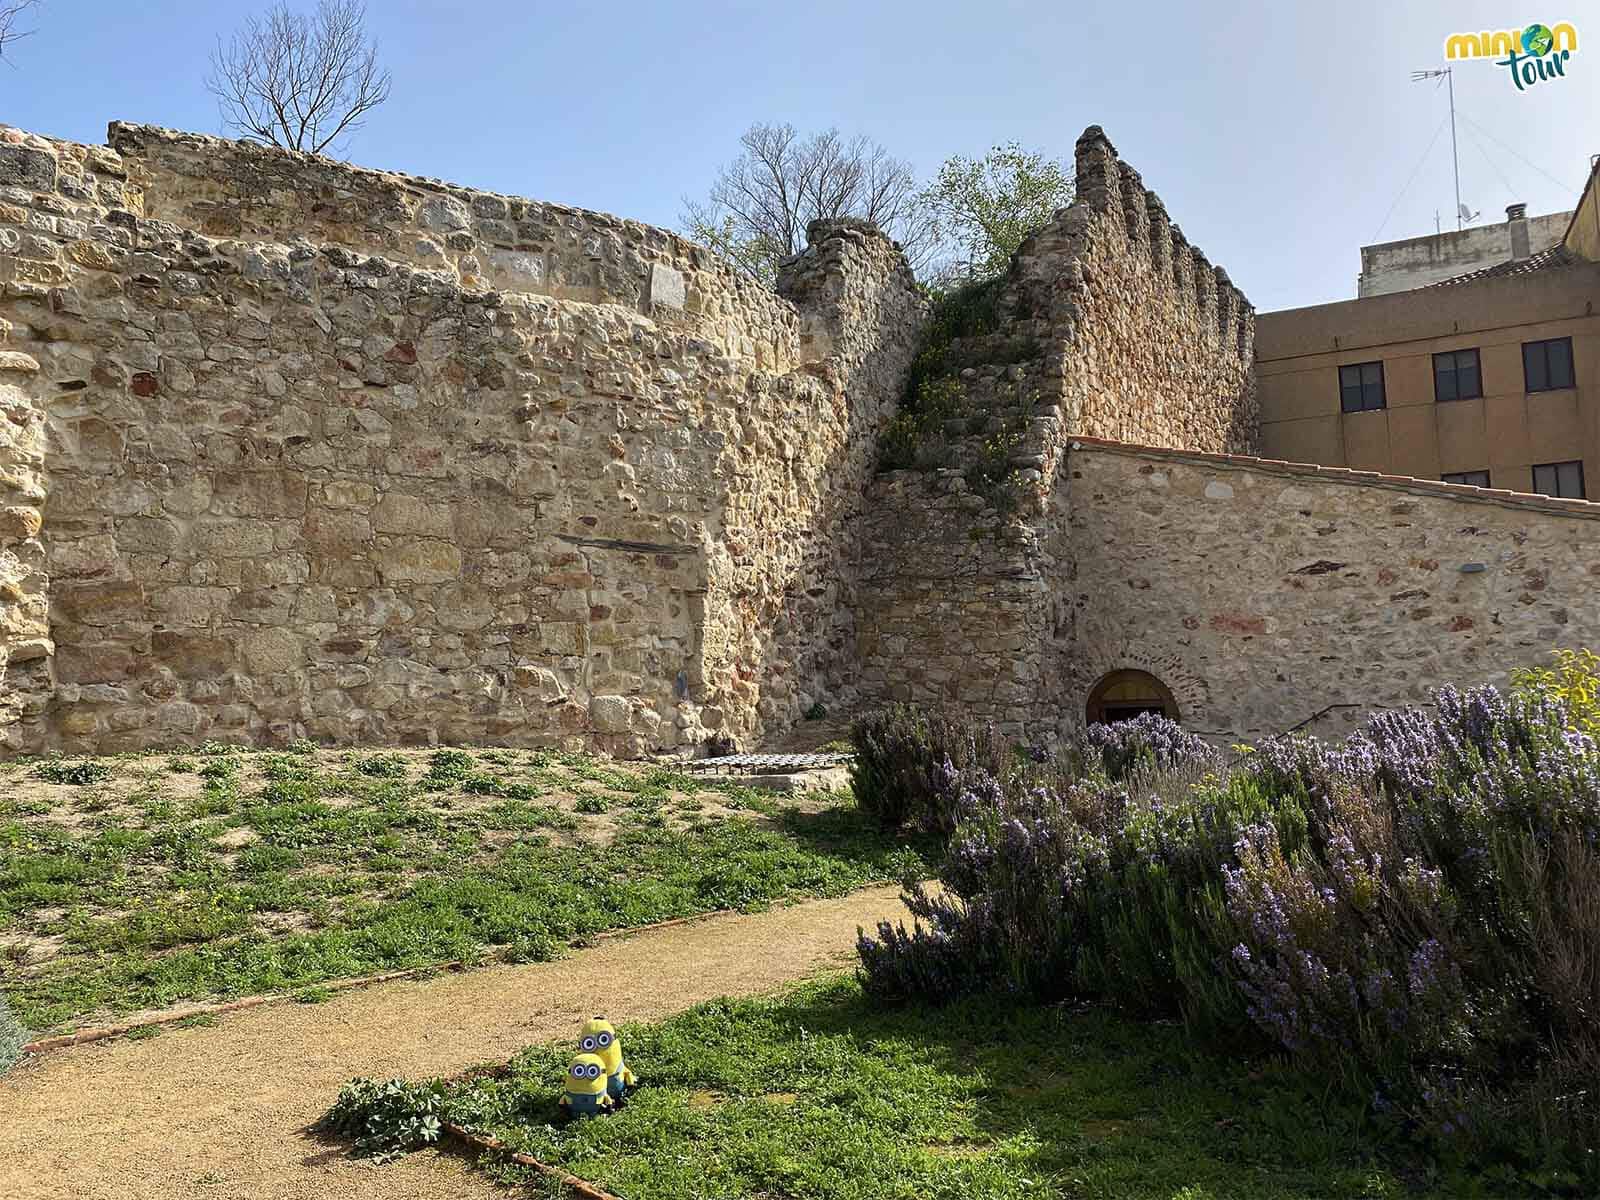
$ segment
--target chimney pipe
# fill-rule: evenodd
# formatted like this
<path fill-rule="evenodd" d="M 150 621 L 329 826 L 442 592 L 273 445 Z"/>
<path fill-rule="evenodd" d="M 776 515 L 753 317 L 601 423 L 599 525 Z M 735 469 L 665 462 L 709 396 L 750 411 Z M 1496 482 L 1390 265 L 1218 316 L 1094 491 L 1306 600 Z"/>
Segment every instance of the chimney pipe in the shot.
<path fill-rule="evenodd" d="M 1530 239 L 1526 215 L 1526 204 L 1521 202 L 1508 205 L 1506 211 L 1512 261 L 1519 261 L 1530 257 Z"/>

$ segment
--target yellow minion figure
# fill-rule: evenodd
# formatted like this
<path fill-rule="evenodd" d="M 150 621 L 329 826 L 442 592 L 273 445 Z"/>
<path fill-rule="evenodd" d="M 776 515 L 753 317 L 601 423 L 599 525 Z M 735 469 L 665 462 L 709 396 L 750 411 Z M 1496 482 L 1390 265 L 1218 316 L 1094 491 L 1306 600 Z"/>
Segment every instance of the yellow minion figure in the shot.
<path fill-rule="evenodd" d="M 611 1023 L 602 1016 L 596 1015 L 585 1024 L 581 1033 L 580 1047 L 583 1054 L 597 1055 L 605 1065 L 607 1093 L 614 1100 L 621 1100 L 629 1086 L 636 1084 L 636 1078 L 625 1063 L 619 1037 Z"/>
<path fill-rule="evenodd" d="M 573 1058 L 567 1072 L 564 1093 L 558 1103 L 573 1117 L 598 1115 L 611 1109 L 615 1105 L 607 1090 L 606 1067 L 598 1055 L 581 1052 Z"/>

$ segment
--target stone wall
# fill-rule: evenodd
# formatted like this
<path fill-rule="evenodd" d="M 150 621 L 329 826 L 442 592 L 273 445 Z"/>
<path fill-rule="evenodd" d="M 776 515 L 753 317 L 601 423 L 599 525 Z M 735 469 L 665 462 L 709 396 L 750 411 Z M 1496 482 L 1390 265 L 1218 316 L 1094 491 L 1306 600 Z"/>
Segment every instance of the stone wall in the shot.
<path fill-rule="evenodd" d="M 439 181 L 362 168 L 331 159 L 148 126 L 113 122 L 107 135 L 125 173 L 129 198 L 142 214 L 217 239 L 335 246 L 442 273 L 468 290 L 493 290 L 636 308 L 671 328 L 695 331 L 718 345 L 724 355 L 754 359 L 763 370 L 783 371 L 797 365 L 793 307 L 707 250 L 667 230 L 591 211 L 468 189 Z"/>
<path fill-rule="evenodd" d="M 1073 435 L 1226 453 L 1253 453 L 1257 445 L 1258 415 L 1253 386 L 1254 309 L 1221 267 L 1213 267 L 1199 248 L 1190 246 L 1156 194 L 1145 189 L 1138 171 L 1121 161 L 1101 128 L 1093 125 L 1077 140 L 1074 202 L 1022 245 L 1014 260 L 1003 303 L 1017 329 L 1037 337 L 1048 349 L 1043 404 L 1059 407 L 1060 425 L 1043 431 L 1057 435 L 1043 450 L 1048 460 Z"/>
<path fill-rule="evenodd" d="M 859 570 L 862 599 L 858 611 L 862 693 L 872 701 L 960 706 L 1015 731 L 1037 722 L 1047 701 L 1048 681 L 1043 677 L 1044 649 L 1052 629 L 1050 581 L 1062 568 L 1034 523 L 998 521 L 983 499 L 969 492 L 959 470 L 949 469 L 932 476 L 908 470 L 891 473 L 874 482 Z"/>
<path fill-rule="evenodd" d="M 1344 705 L 1317 726 L 1329 734 L 1373 708 L 1418 703 L 1439 685 L 1505 684 L 1514 668 L 1546 662 L 1551 648 L 1592 645 L 1600 619 L 1600 505 L 1350 471 L 1082 442 L 1070 454 L 1067 476 L 1074 569 L 1063 583 L 1070 600 L 1070 651 L 1044 667 L 1065 680 L 1072 716 L 1081 721 L 1088 690 L 1107 672 L 1126 666 L 1149 671 L 1170 686 L 1185 724 L 1229 741 L 1282 731 L 1331 705 Z"/>
<path fill-rule="evenodd" d="M 5 320 L 0 551 L 0 745 L 111 750 L 221 738 L 240 740 L 580 742 L 621 753 L 687 747 L 716 734 L 749 743 L 825 692 L 850 697 L 855 663 L 846 562 L 876 433 L 892 410 L 923 309 L 897 247 L 870 229 L 823 225 L 785 280 L 799 304 L 768 293 L 676 236 L 624 221 L 189 135 L 113 125 L 111 148 L 79 146 L 8 132 L 0 146 L 0 319 Z"/>
<path fill-rule="evenodd" d="M 992 418 L 986 430 L 957 442 L 956 463 L 941 471 L 892 471 L 873 483 L 868 506 L 857 623 L 863 661 L 862 690 L 869 699 L 963 704 L 1015 731 L 1075 707 L 1059 665 L 1071 630 L 1063 582 L 1071 572 L 1070 504 L 1059 475 L 1072 437 L 1088 435 L 1227 452 L 1252 452 L 1259 428 L 1252 372 L 1253 310 L 1242 294 L 1187 241 L 1096 125 L 1076 142 L 1076 201 L 1020 247 L 1000 293 L 1001 329 L 961 347 L 961 385 Z M 1024 432 L 1010 459 L 1019 498 L 1014 512 L 1004 512 L 967 490 L 961 459 L 1019 419 Z"/>
<path fill-rule="evenodd" d="M 1599 618 L 1600 506 L 1247 458 L 1257 434 L 1249 302 L 1185 240 L 1096 126 L 1078 140 L 1078 200 L 1022 246 L 997 294 L 1001 325 L 961 344 L 955 370 L 970 402 L 960 438 L 1007 436 L 1016 504 L 970 490 L 962 463 L 876 474 L 880 437 L 901 396 L 927 311 L 897 246 L 855 221 L 818 222 L 771 294 L 676 235 L 605 216 L 169 131 L 116 125 L 110 147 L 75 146 L 0 128 L 0 748 L 118 750 L 205 740 L 571 744 L 631 755 L 727 739 L 745 747 L 785 728 L 816 700 L 837 711 L 889 699 L 954 703 L 1034 738 L 1081 725 L 1088 690 L 1110 670 L 1143 668 L 1168 684 L 1187 724 L 1222 740 L 1263 737 L 1329 708 L 1344 721 L 1366 707 L 1417 701 L 1438 684 L 1498 681 L 1557 646 L 1582 644 Z"/>
<path fill-rule="evenodd" d="M 875 522 L 862 567 L 863 587 L 886 603 L 861 607 L 862 687 L 877 699 L 956 704 L 1030 739 L 1067 734 L 1083 725 L 1089 692 L 1107 673 L 1129 668 L 1152 673 L 1173 692 L 1184 724 L 1223 743 L 1264 738 L 1309 720 L 1318 734 L 1337 735 L 1375 709 L 1424 702 L 1439 685 L 1507 684 L 1512 670 L 1544 662 L 1553 648 L 1592 645 L 1600 619 L 1600 505 L 1331 468 L 1074 439 L 1044 518 L 1002 526 L 1002 537 L 978 536 L 981 501 L 967 493 L 957 471 L 928 478 L 903 471 L 879 481 L 873 499 L 898 514 L 897 522 Z"/>

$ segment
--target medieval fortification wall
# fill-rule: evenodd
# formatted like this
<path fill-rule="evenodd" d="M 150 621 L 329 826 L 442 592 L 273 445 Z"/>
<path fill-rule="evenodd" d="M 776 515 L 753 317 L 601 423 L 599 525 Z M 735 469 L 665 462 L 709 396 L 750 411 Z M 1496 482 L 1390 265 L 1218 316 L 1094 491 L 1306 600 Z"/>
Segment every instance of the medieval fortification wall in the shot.
<path fill-rule="evenodd" d="M 941 461 L 879 474 L 880 438 L 901 402 L 928 312 L 897 246 L 860 222 L 817 222 L 773 294 L 677 235 L 621 219 L 194 135 L 117 123 L 105 147 L 77 145 L 0 129 L 0 750 L 114 750 L 204 741 L 479 742 L 588 745 L 629 756 L 726 738 L 746 747 L 789 726 L 816 700 L 837 711 L 891 699 L 957 704 L 1034 738 L 1081 724 L 1087 692 L 1108 671 L 1138 667 L 1165 681 L 1188 724 L 1221 738 L 1260 737 L 1333 705 L 1403 704 L 1441 683 L 1478 683 L 1582 640 L 1600 617 L 1590 586 L 1600 570 L 1600 507 L 1257 460 L 1250 304 L 1184 237 L 1096 126 L 1077 142 L 1077 200 L 1025 243 L 992 296 L 995 323 L 951 350 L 966 408 Z M 972 484 L 970 456 L 1001 454 L 1011 498 Z"/>
<path fill-rule="evenodd" d="M 116 124 L 107 148 L 16 136 L 0 145 L 4 411 L 0 740 L 13 747 L 118 749 L 203 739 L 583 741 L 624 754 L 694 743 L 719 733 L 746 743 L 826 693 L 848 695 L 853 667 L 845 561 L 873 454 L 923 311 L 899 251 L 882 235 L 847 224 L 814 228 L 812 249 L 785 274 L 798 305 L 766 291 L 677 236 L 633 223 L 192 135 Z"/>
<path fill-rule="evenodd" d="M 868 552 L 861 565 L 863 599 L 858 618 L 864 666 L 863 689 L 870 698 L 971 704 L 1013 729 L 1058 710 L 1065 724 L 1083 709 L 1058 671 L 1071 631 L 1068 584 L 1073 568 L 1066 490 L 1060 482 L 1068 444 L 1082 435 L 1231 453 L 1253 453 L 1258 423 L 1253 387 L 1253 311 L 1245 298 L 1167 218 L 1163 205 L 1094 125 L 1076 143 L 1076 201 L 1021 246 L 1000 294 L 1005 333 L 990 341 L 1005 363 L 968 365 L 960 376 L 986 406 L 1025 431 L 1011 458 L 1018 497 L 1013 514 L 1003 512 L 972 492 L 959 469 L 891 472 L 875 481 L 866 515 Z M 1013 361 L 1018 343 L 1036 348 L 1025 360 Z"/>

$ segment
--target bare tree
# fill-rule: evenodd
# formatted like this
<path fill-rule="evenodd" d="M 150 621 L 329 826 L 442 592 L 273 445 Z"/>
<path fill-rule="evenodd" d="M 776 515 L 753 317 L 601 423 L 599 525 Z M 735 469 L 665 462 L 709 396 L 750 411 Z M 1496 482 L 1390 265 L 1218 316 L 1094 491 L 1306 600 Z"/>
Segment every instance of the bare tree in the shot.
<path fill-rule="evenodd" d="M 388 99 L 391 77 L 377 65 L 377 45 L 366 37 L 364 5 L 357 0 L 320 0 L 314 14 L 295 13 L 281 0 L 260 17 L 251 16 L 225 47 L 219 38 L 206 87 L 217 97 L 223 122 L 246 140 L 319 154 L 360 127 L 365 114 Z"/>
<path fill-rule="evenodd" d="M 791 125 L 755 124 L 741 137 L 742 154 L 720 170 L 705 202 L 686 200 L 681 220 L 688 235 L 706 243 L 764 282 L 774 281 L 778 262 L 804 248 L 806 227 L 813 219 L 849 216 L 869 219 L 901 243 L 914 268 L 921 265 L 933 248 L 932 229 L 912 167 L 863 135 L 847 140 L 834 128 L 803 139 Z"/>
<path fill-rule="evenodd" d="M 26 11 L 35 7 L 40 0 L 11 0 L 5 3 L 0 3 L 0 60 L 4 59 L 11 44 L 32 34 L 34 30 L 17 28 L 18 18 Z"/>

